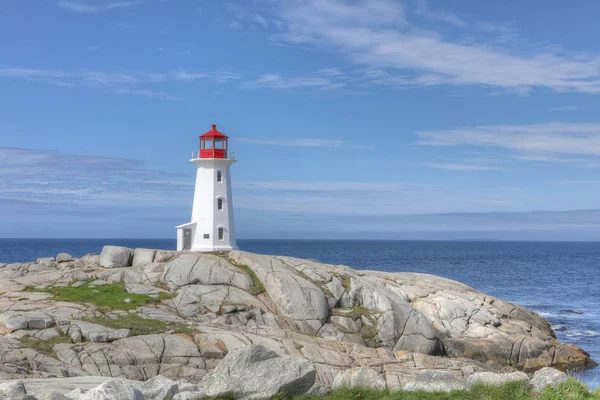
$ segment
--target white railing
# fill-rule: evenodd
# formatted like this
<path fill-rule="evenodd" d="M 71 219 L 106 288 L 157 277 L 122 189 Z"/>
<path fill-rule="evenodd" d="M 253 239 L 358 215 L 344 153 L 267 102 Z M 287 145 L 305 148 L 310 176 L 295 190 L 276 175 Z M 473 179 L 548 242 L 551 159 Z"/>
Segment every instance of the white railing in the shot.
<path fill-rule="evenodd" d="M 201 151 L 199 150 L 197 151 L 192 151 L 192 156 L 191 158 L 192 160 L 202 158 L 200 157 Z M 229 151 L 226 152 L 226 153 L 228 157 L 226 158 L 233 160 L 235 160 L 235 152 Z"/>

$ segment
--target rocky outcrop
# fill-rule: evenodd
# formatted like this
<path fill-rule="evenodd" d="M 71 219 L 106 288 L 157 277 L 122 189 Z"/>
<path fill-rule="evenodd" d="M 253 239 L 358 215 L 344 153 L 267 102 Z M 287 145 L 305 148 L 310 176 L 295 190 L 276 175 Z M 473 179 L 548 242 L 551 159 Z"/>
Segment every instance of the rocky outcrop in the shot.
<path fill-rule="evenodd" d="M 449 387 L 529 378 L 521 372 L 532 373 L 545 367 L 576 369 L 595 365 L 584 351 L 575 346 L 558 342 L 549 324 L 530 310 L 486 295 L 460 283 L 431 275 L 356 270 L 314 261 L 233 251 L 226 255 L 204 254 L 106 246 L 101 254 L 75 258 L 63 254 L 22 264 L 0 264 L 0 379 L 51 377 L 102 377 L 105 381 L 119 379 L 154 383 L 158 398 L 167 385 L 173 398 L 189 398 L 191 393 L 215 393 L 236 379 L 223 377 L 234 372 L 242 377 L 251 369 L 268 375 L 282 359 L 306 372 L 296 376 L 281 376 L 287 383 L 275 381 L 255 387 L 244 381 L 235 389 L 254 397 L 287 385 L 304 387 L 311 378 L 310 393 L 319 393 L 332 387 L 364 386 L 432 390 L 442 381 Z M 85 290 L 98 290 L 114 283 L 133 295 L 147 295 L 153 301 L 131 310 L 106 310 L 91 302 L 58 301 L 43 288 L 62 286 L 80 287 L 86 283 L 94 283 Z M 260 355 L 245 355 L 245 369 L 224 371 L 227 359 L 250 349 Z M 544 369 L 538 376 L 539 386 L 555 377 Z M 194 387 L 184 391 L 182 379 Z M 112 321 L 127 320 L 116 328 Z M 143 395 L 145 388 L 133 385 Z M 41 341 L 54 344 L 41 347 Z M 198 385 L 204 380 L 211 385 Z"/>

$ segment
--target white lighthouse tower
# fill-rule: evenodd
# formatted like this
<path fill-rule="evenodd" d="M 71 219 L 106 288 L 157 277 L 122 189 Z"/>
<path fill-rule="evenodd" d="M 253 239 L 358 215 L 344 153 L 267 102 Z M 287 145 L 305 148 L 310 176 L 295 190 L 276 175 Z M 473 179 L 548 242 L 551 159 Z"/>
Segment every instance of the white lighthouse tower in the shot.
<path fill-rule="evenodd" d="M 216 129 L 216 125 L 212 125 L 212 130 L 200 136 L 200 149 L 198 153 L 193 153 L 191 161 L 197 166 L 197 170 L 191 222 L 177 226 L 177 251 L 186 250 L 207 252 L 214 251 L 225 251 L 237 249 L 234 222 L 230 169 L 235 160 L 229 157 L 228 146 L 228 137 Z"/>

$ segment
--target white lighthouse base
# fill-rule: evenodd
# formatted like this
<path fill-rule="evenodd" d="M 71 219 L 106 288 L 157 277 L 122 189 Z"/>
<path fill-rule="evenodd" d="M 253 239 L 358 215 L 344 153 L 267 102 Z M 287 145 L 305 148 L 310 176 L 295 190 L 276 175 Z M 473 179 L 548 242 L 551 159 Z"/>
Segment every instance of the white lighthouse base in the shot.
<path fill-rule="evenodd" d="M 238 246 L 233 246 L 224 243 L 222 244 L 215 240 L 210 234 L 208 238 L 201 237 L 197 237 L 197 222 L 191 222 L 176 227 L 177 231 L 177 250 L 180 251 L 214 252 L 237 250 Z"/>

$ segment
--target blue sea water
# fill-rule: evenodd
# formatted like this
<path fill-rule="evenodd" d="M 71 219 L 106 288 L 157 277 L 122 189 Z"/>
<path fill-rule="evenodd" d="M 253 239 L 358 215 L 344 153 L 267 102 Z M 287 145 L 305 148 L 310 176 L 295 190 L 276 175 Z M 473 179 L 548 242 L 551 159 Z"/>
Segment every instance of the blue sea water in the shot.
<path fill-rule="evenodd" d="M 408 271 L 434 274 L 459 281 L 486 293 L 533 309 L 551 323 L 559 340 L 575 344 L 589 352 L 594 360 L 600 361 L 600 243 L 568 242 L 493 242 L 471 241 L 346 241 L 324 240 L 239 240 L 238 244 L 242 250 L 266 254 L 286 255 L 304 258 L 313 258 L 327 263 L 348 265 L 353 268 L 389 271 Z M 175 249 L 175 240 L 133 239 L 0 239 L 0 263 L 32 261 L 39 257 L 54 256 L 60 252 L 68 252 L 77 257 L 90 253 L 99 253 L 104 245 L 169 249 Z M 580 378 L 593 386 L 600 384 L 600 369 L 596 368 L 582 373 Z"/>

